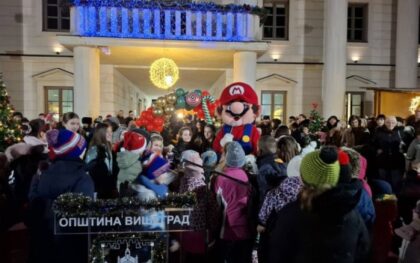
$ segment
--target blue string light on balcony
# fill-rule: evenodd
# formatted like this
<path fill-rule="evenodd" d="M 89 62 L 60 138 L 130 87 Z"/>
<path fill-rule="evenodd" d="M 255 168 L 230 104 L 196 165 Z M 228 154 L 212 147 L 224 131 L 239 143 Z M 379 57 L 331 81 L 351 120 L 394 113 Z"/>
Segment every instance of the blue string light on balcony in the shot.
<path fill-rule="evenodd" d="M 246 35 L 245 28 L 253 26 L 246 20 L 247 15 L 264 15 L 263 9 L 246 5 L 218 5 L 214 3 L 195 3 L 179 1 L 172 1 L 168 5 L 168 1 L 126 0 L 67 0 L 68 4 L 74 6 L 78 17 L 84 19 L 79 24 L 78 32 L 81 36 L 131 38 L 187 40 L 214 41 L 249 41 L 253 38 Z"/>

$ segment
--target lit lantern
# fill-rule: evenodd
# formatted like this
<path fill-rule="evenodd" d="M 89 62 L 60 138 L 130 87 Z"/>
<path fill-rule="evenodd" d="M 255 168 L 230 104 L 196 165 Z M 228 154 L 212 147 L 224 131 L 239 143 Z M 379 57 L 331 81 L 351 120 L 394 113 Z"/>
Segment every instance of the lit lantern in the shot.
<path fill-rule="evenodd" d="M 161 58 L 154 61 L 151 66 L 149 71 L 150 75 L 150 79 L 153 84 L 157 87 L 163 89 L 167 89 L 171 87 L 178 81 L 179 77 L 179 71 L 178 67 L 175 62 L 171 59 L 165 58 Z"/>

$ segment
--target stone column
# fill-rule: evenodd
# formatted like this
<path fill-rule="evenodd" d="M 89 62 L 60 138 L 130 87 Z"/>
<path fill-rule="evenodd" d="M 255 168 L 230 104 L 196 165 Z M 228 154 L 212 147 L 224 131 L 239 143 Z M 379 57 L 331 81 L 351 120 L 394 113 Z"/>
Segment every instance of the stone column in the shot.
<path fill-rule="evenodd" d="M 336 115 L 340 118 L 344 117 L 344 109 L 346 82 L 346 56 L 347 34 L 347 11 L 348 5 L 347 0 L 325 0 L 324 5 L 325 28 L 324 35 L 324 66 L 323 75 L 322 102 L 323 116 L 327 118 L 332 115 Z"/>
<path fill-rule="evenodd" d="M 82 46 L 78 46 L 74 48 L 74 111 L 81 117 L 90 117 L 95 118 L 99 115 L 100 107 L 100 63 L 99 52 L 97 48 Z"/>
<path fill-rule="evenodd" d="M 255 89 L 256 87 L 256 68 L 257 56 L 256 52 L 241 51 L 234 53 L 233 79 L 233 82 L 244 82 L 250 85 Z"/>
<path fill-rule="evenodd" d="M 417 88 L 418 54 L 419 7 L 419 0 L 402 0 L 398 1 L 397 14 L 397 25 L 396 48 L 396 69 L 395 84 L 396 88 Z"/>

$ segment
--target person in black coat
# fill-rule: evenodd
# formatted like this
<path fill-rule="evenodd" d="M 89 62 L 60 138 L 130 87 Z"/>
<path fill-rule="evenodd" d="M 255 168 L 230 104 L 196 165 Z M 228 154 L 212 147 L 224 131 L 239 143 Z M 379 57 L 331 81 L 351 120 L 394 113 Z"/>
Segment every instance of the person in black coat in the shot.
<path fill-rule="evenodd" d="M 405 168 L 405 160 L 404 156 L 401 152 L 400 149 L 402 138 L 396 126 L 397 122 L 395 116 L 390 116 L 385 119 L 385 124 L 382 128 L 378 128 L 373 139 L 373 145 L 376 150 L 376 165 L 378 169 L 378 173 L 379 179 L 384 180 L 391 184 L 394 193 L 398 194 L 401 188 L 403 176 Z"/>
<path fill-rule="evenodd" d="M 86 149 L 86 141 L 81 135 L 65 129 L 61 129 L 57 134 L 57 137 L 52 139 L 54 141 L 52 148 L 55 154 L 55 158 L 50 166 L 43 172 L 34 176 L 31 186 L 29 197 L 30 202 L 29 206 L 27 219 L 25 223 L 28 227 L 30 235 L 30 243 L 29 262 L 41 262 L 45 263 L 56 262 L 87 262 L 87 254 L 88 244 L 86 238 L 79 236 L 54 236 L 54 215 L 52 209 L 52 203 L 59 195 L 70 192 L 75 193 L 80 193 L 87 196 L 93 197 L 94 191 L 94 185 L 92 179 L 86 171 L 86 166 L 82 159 Z"/>
<path fill-rule="evenodd" d="M 277 149 L 277 143 L 275 139 L 271 136 L 267 135 L 263 135 L 259 141 L 259 155 L 257 159 L 258 172 L 257 179 L 259 190 L 259 202 L 260 207 L 268 190 L 277 187 L 283 179 L 287 176 L 286 167 L 283 163 L 279 163 L 275 161 L 276 157 Z"/>
<path fill-rule="evenodd" d="M 28 131 L 27 135 L 23 138 L 23 142 L 12 145 L 6 151 L 6 156 L 8 156 L 10 163 L 9 168 L 10 174 L 8 175 L 11 189 L 16 200 L 16 204 L 19 211 L 18 219 L 21 220 L 26 206 L 28 202 L 28 195 L 32 179 L 39 169 L 47 166 L 48 150 L 46 139 L 46 134 L 47 128 L 44 121 L 40 119 L 34 119 L 29 122 Z"/>
<path fill-rule="evenodd" d="M 111 125 L 103 123 L 105 124 L 98 124 L 93 135 L 89 148 L 86 155 L 85 162 L 87 165 L 87 169 L 95 184 L 95 189 L 98 198 L 115 198 L 117 195 L 117 182 L 118 168 L 115 155 L 112 151 L 111 140 L 112 142 L 112 129 Z"/>
<path fill-rule="evenodd" d="M 276 214 L 276 223 L 271 235 L 269 245 L 269 262 L 305 262 L 342 263 L 365 262 L 369 249 L 369 237 L 365 224 L 356 209 L 360 196 L 361 187 L 350 184 L 337 185 L 339 178 L 339 167 L 336 149 L 329 147 L 325 147 L 319 151 L 315 151 L 306 155 L 302 160 L 301 169 L 302 179 L 305 185 L 297 201 L 290 203 Z"/>

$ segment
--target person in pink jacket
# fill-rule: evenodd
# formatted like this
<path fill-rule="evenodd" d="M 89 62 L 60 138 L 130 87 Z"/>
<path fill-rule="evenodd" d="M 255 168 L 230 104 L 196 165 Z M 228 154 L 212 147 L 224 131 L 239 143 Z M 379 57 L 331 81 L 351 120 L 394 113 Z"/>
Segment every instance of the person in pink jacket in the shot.
<path fill-rule="evenodd" d="M 253 243 L 253 239 L 248 222 L 248 212 L 247 207 L 250 194 L 248 183 L 248 176 L 242 168 L 245 163 L 245 153 L 241 146 L 238 142 L 231 142 L 225 147 L 226 153 L 225 166 L 222 172 L 231 178 L 219 175 L 215 180 L 213 188 L 217 196 L 217 199 L 223 211 L 222 222 L 218 244 L 218 255 L 220 262 L 251 262 Z"/>

